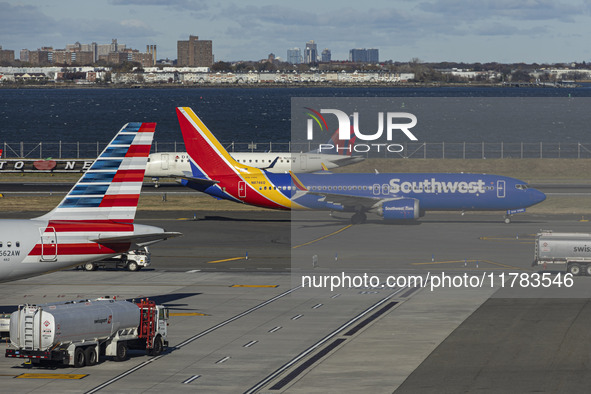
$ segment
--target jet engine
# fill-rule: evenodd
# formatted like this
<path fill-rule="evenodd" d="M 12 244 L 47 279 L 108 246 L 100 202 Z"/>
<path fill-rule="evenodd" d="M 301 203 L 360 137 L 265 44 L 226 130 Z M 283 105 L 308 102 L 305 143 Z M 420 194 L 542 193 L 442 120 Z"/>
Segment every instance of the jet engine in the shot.
<path fill-rule="evenodd" d="M 377 214 L 383 217 L 383 220 L 409 220 L 418 219 L 420 215 L 419 202 L 417 199 L 409 198 L 401 198 L 403 199 L 392 200 L 383 202 L 381 206 L 377 211 Z"/>

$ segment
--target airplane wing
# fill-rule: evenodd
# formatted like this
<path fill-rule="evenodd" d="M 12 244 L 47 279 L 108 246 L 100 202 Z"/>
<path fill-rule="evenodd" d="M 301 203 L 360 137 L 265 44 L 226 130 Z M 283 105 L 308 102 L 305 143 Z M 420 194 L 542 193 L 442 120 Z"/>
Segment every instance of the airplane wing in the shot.
<path fill-rule="evenodd" d="M 370 210 L 385 201 L 386 199 L 375 197 L 369 197 L 349 195 L 331 193 L 315 192 L 309 191 L 305 194 L 318 196 L 323 197 L 325 202 L 342 205 L 344 207 L 351 207 L 362 208 L 357 210 L 367 211 Z"/>
<path fill-rule="evenodd" d="M 140 234 L 125 236 L 121 236 L 93 239 L 89 241 L 94 242 L 101 244 L 133 243 L 139 246 L 145 246 L 149 245 L 171 238 L 175 237 L 182 236 L 182 233 L 178 232 L 161 232 L 163 233 Z"/>

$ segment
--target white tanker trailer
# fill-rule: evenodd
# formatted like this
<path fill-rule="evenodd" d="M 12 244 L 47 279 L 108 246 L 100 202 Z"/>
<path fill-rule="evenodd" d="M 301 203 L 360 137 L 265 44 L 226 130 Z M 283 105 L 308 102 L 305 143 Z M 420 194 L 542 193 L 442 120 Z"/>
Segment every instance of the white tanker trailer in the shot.
<path fill-rule="evenodd" d="M 591 233 L 557 233 L 547 230 L 543 230 L 536 235 L 535 244 L 535 254 L 532 266 L 539 265 L 547 266 L 548 265 L 560 266 L 573 275 L 591 275 Z"/>
<path fill-rule="evenodd" d="M 11 346 L 6 351 L 6 357 L 23 358 L 30 359 L 35 365 L 44 362 L 57 362 L 76 367 L 95 365 L 101 355 L 112 356 L 118 361 L 126 360 L 129 349 L 145 349 L 149 355 L 159 355 L 168 344 L 167 337 L 168 309 L 148 300 L 135 303 L 107 298 L 100 298 L 96 300 L 85 300 L 39 305 L 24 304 L 19 306 L 17 311 L 10 315 L 10 338 Z"/>

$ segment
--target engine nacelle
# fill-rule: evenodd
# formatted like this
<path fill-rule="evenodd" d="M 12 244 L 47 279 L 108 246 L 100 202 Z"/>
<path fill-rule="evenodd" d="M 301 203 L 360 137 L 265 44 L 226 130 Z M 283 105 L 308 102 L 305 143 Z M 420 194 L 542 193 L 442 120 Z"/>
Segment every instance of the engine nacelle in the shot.
<path fill-rule="evenodd" d="M 420 215 L 419 202 L 417 199 L 409 198 L 403 198 L 401 199 L 393 200 L 384 202 L 377 212 L 385 220 L 409 220 L 418 219 Z"/>

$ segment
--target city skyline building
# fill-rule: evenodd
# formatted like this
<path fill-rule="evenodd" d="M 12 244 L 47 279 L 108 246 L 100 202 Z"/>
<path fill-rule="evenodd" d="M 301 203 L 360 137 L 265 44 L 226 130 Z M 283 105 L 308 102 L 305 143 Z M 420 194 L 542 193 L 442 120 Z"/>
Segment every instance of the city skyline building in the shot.
<path fill-rule="evenodd" d="M 212 40 L 199 40 L 198 36 L 191 35 L 188 40 L 181 40 L 177 41 L 177 66 L 202 67 L 210 67 L 213 65 Z"/>
<path fill-rule="evenodd" d="M 0 46 L 0 62 L 7 62 L 9 63 L 14 61 L 15 59 L 15 55 L 14 50 L 4 50 L 3 51 L 2 46 Z"/>
<path fill-rule="evenodd" d="M 296 48 L 288 49 L 287 52 L 287 62 L 291 64 L 298 64 L 302 63 L 302 57 L 300 48 L 294 47 Z"/>
<path fill-rule="evenodd" d="M 315 63 L 316 63 L 318 58 L 317 45 L 314 41 L 315 40 L 311 40 L 306 43 L 306 44 L 304 56 L 304 62 L 308 64 Z"/>
<path fill-rule="evenodd" d="M 330 49 L 326 48 L 322 51 L 321 56 L 321 61 L 325 63 L 327 63 L 331 62 L 331 53 Z"/>
<path fill-rule="evenodd" d="M 379 63 L 379 50 L 374 48 L 367 49 L 363 48 L 358 48 L 349 50 L 349 61 L 356 63 Z"/>
<path fill-rule="evenodd" d="M 155 62 L 155 45 L 152 52 L 150 46 L 147 46 L 147 52 L 143 53 L 135 49 L 129 48 L 124 44 L 119 44 L 116 39 L 112 39 L 111 44 L 99 45 L 95 42 L 88 44 L 82 44 L 78 42 L 66 45 L 65 49 L 55 49 L 52 47 L 45 47 L 35 50 L 22 49 L 20 52 L 20 61 L 29 63 L 39 66 L 57 65 L 61 64 L 66 65 L 90 65 L 99 61 L 103 61 L 109 64 L 120 64 L 124 62 L 138 62 L 144 67 L 153 66 Z"/>

